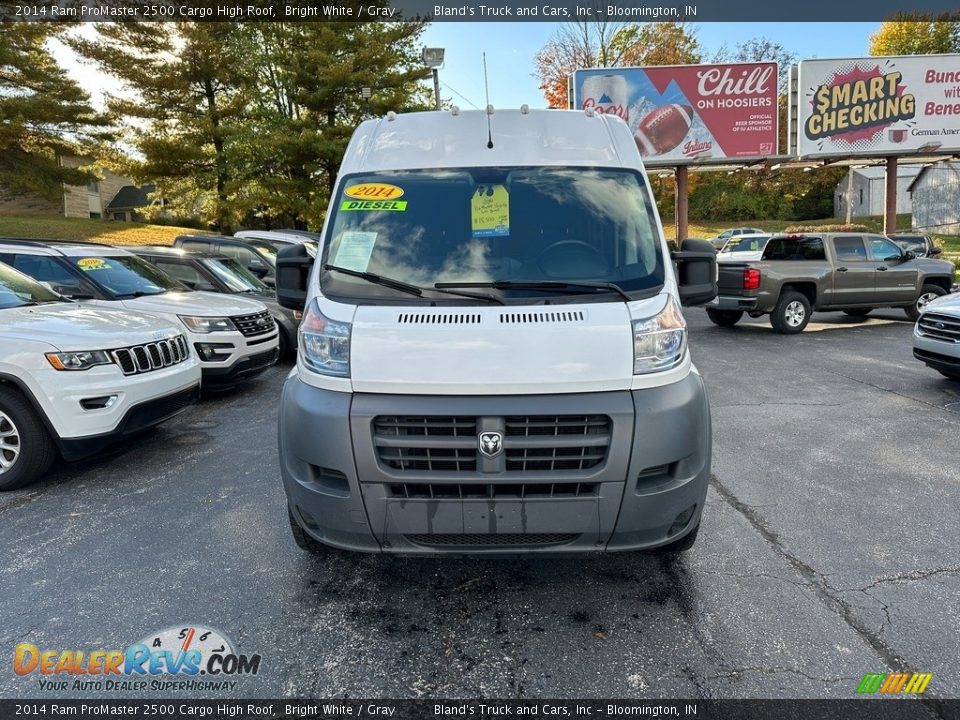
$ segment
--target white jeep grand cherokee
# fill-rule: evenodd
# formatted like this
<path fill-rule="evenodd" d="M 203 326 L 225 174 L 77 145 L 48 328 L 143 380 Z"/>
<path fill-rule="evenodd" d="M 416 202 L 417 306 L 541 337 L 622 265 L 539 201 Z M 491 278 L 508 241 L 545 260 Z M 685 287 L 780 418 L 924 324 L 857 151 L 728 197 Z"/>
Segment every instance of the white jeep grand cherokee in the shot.
<path fill-rule="evenodd" d="M 201 372 L 181 329 L 155 316 L 130 311 L 99 308 L 67 301 L 30 278 L 0 262 L 0 491 L 21 487 L 41 477 L 58 455 L 69 461 L 93 454 L 115 441 L 147 429 L 181 412 L 198 398 Z"/>

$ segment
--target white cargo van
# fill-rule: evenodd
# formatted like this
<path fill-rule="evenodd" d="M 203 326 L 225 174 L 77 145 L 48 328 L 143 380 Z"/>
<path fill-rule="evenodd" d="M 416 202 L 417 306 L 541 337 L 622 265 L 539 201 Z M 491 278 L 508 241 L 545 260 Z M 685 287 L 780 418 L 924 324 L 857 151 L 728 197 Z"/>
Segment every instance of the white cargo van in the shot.
<path fill-rule="evenodd" d="M 506 112 L 430 112 L 388 116 L 360 124 L 348 146 L 329 208 L 317 263 L 299 246 L 280 251 L 277 293 L 282 305 L 304 307 L 297 364 L 285 383 L 280 406 L 279 453 L 294 538 L 301 547 L 409 554 L 557 554 L 665 548 L 676 552 L 692 546 L 700 524 L 710 469 L 711 435 L 709 406 L 701 379 L 690 357 L 681 305 L 708 303 L 716 294 L 715 252 L 706 241 L 689 241 L 671 258 L 637 147 L 625 123 L 613 116 L 573 111 Z"/>
<path fill-rule="evenodd" d="M 114 442 L 154 426 L 184 410 L 199 397 L 201 371 L 182 330 L 169 321 L 127 310 L 99 308 L 67 301 L 31 279 L 0 262 L 0 492 L 21 487 L 40 478 L 58 454 L 70 461 L 93 454 Z"/>

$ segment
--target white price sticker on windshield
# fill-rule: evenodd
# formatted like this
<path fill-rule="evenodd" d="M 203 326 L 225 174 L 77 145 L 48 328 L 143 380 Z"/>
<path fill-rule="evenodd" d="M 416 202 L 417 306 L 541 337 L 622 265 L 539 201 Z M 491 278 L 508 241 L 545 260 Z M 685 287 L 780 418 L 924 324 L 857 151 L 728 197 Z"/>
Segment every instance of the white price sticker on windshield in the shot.
<path fill-rule="evenodd" d="M 366 272 L 378 233 L 371 231 L 344 231 L 340 237 L 340 243 L 333 264 L 340 267 L 360 272 Z"/>

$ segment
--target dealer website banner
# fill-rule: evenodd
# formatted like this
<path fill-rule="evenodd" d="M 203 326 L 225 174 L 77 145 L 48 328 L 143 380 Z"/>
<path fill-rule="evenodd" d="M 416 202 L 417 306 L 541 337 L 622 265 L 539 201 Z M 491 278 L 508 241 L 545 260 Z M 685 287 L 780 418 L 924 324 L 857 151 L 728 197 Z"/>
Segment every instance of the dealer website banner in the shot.
<path fill-rule="evenodd" d="M 945 152 L 960 149 L 960 55 L 927 55 L 847 58 L 824 60 L 804 60 L 799 63 L 798 90 L 798 154 L 803 157 L 898 155 L 914 152 Z"/>
<path fill-rule="evenodd" d="M 572 106 L 618 116 L 627 122 L 646 166 L 676 165 L 732 159 L 762 158 L 776 154 L 778 131 L 777 104 L 777 64 L 772 62 L 755 63 L 592 69 L 575 71 L 572 80 Z"/>

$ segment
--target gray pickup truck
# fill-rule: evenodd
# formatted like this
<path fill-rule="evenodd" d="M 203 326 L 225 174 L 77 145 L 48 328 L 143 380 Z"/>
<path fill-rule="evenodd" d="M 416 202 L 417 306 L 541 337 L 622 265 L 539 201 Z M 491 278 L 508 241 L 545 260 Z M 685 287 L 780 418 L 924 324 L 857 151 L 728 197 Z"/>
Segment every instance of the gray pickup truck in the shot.
<path fill-rule="evenodd" d="M 841 310 L 849 315 L 861 317 L 878 307 L 902 307 L 910 319 L 916 320 L 926 303 L 949 292 L 953 283 L 953 264 L 947 261 L 916 257 L 884 236 L 862 233 L 804 233 L 773 236 L 766 246 L 761 260 L 752 262 L 725 262 L 718 265 L 719 296 L 706 308 L 711 321 L 720 326 L 733 326 L 746 313 L 753 318 L 769 314 L 772 327 L 781 334 L 801 333 L 809 321 L 812 311 Z"/>

